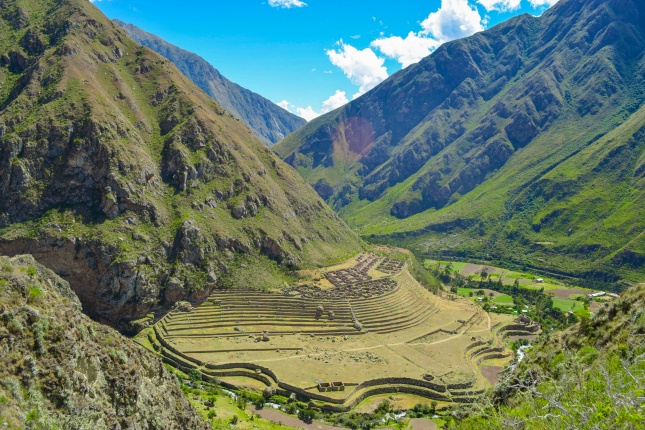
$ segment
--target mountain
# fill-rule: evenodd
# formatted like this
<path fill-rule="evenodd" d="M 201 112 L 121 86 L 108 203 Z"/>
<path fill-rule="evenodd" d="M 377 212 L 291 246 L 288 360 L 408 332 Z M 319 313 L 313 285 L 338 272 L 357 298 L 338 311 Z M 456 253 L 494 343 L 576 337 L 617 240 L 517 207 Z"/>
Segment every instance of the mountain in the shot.
<path fill-rule="evenodd" d="M 230 81 L 211 65 L 199 56 L 171 44 L 155 35 L 148 33 L 133 25 L 116 19 L 113 21 L 123 28 L 134 41 L 151 49 L 169 60 L 186 76 L 209 95 L 227 111 L 247 125 L 258 138 L 267 145 L 271 146 L 304 125 L 306 121 L 278 106 L 269 100 Z"/>
<path fill-rule="evenodd" d="M 126 332 L 136 331 L 184 299 L 197 304 L 205 300 L 214 288 L 276 287 L 292 277 L 292 269 L 311 267 L 345 258 L 363 249 L 363 243 L 289 166 L 267 149 L 248 129 L 185 77 L 171 62 L 133 41 L 87 0 L 3 0 L 0 4 L 0 202 L 0 255 L 29 254 L 69 282 L 90 317 Z"/>
<path fill-rule="evenodd" d="M 645 3 L 634 0 L 562 0 L 540 17 L 522 15 L 469 38 L 444 44 L 429 57 L 397 73 L 365 95 L 342 108 L 314 120 L 275 146 L 275 151 L 299 171 L 330 204 L 367 239 L 406 245 L 421 254 L 493 260 L 585 279 L 586 284 L 613 284 L 620 278 L 636 281 L 645 273 L 645 219 L 642 215 L 645 199 Z"/>
<path fill-rule="evenodd" d="M 14 258 L 0 257 L 0 343 L 3 353 L 0 365 L 0 419 L 6 429 L 116 429 L 209 429 L 206 424 L 190 405 L 183 393 L 176 378 L 166 370 L 161 360 L 130 339 L 124 337 L 112 329 L 92 321 L 81 312 L 81 305 L 68 283 L 38 263 L 30 256 L 18 256 Z"/>

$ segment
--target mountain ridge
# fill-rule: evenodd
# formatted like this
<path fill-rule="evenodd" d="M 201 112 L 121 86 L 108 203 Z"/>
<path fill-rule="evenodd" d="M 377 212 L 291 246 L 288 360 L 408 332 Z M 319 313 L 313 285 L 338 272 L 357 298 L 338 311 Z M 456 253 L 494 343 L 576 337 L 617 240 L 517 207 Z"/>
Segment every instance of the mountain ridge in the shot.
<path fill-rule="evenodd" d="M 262 141 L 269 146 L 274 144 L 305 124 L 305 120 L 289 112 L 260 95 L 240 86 L 224 77 L 219 71 L 198 55 L 171 44 L 162 39 L 135 26 L 117 19 L 112 21 L 123 28 L 134 41 L 151 49 L 171 61 L 191 80 L 220 104 L 227 111 L 250 127 L 254 134 Z"/>
<path fill-rule="evenodd" d="M 552 270 L 588 277 L 594 270 L 573 247 L 584 245 L 595 251 L 589 256 L 610 278 L 613 270 L 642 272 L 642 266 L 623 263 L 616 253 L 631 253 L 634 261 L 641 260 L 645 250 L 640 242 L 620 241 L 607 235 L 611 227 L 597 229 L 582 220 L 578 200 L 586 187 L 566 179 L 553 181 L 552 175 L 567 176 L 566 167 L 590 146 L 601 145 L 601 139 L 630 119 L 640 124 L 645 96 L 644 7 L 636 2 L 562 0 L 540 17 L 522 15 L 468 38 L 447 43 L 417 64 L 404 69 L 346 107 L 316 119 L 274 147 L 275 151 L 295 168 L 364 237 L 412 247 L 417 253 L 501 260 L 519 255 L 520 265 L 547 266 Z M 620 221 L 623 239 L 640 237 L 623 229 L 645 228 L 636 216 L 641 186 L 636 162 L 641 156 L 642 147 L 637 128 L 621 128 L 626 134 L 613 144 L 618 147 L 636 136 L 632 156 L 617 182 L 607 179 L 616 172 L 593 170 L 582 177 L 608 181 L 614 195 L 602 193 L 601 220 L 620 216 L 611 207 L 620 187 L 631 194 L 631 206 Z M 448 232 L 459 235 L 459 243 L 448 244 L 437 235 Z M 567 262 L 557 262 L 554 255 L 566 255 Z M 572 204 L 567 208 L 559 207 L 566 198 Z M 590 169 L 578 164 L 580 174 Z M 576 220 L 565 227 L 567 218 Z M 418 238 L 408 238 L 413 231 Z"/>
<path fill-rule="evenodd" d="M 0 14 L 0 80 L 7 83 L 0 88 L 0 255 L 30 254 L 69 281 L 90 317 L 132 334 L 170 310 L 181 299 L 201 304 L 215 287 L 265 288 L 282 284 L 292 276 L 291 271 L 349 257 L 363 249 L 363 243 L 291 168 L 282 162 L 243 125 L 185 77 L 172 63 L 132 40 L 87 0 L 33 2 L 14 0 L 4 2 Z"/>

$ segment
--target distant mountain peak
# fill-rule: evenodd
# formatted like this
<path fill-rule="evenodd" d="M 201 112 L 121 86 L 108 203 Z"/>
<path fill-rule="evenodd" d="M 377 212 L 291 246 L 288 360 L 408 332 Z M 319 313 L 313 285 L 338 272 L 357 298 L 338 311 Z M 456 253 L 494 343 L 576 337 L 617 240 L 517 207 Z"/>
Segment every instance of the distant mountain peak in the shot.
<path fill-rule="evenodd" d="M 198 55 L 180 48 L 167 42 L 159 37 L 118 19 L 112 21 L 123 28 L 133 40 L 151 49 L 174 63 L 187 77 L 219 103 L 222 107 L 249 127 L 254 134 L 267 145 L 271 146 L 307 123 L 305 120 L 287 111 L 265 98 L 232 82 L 222 75 L 219 71 Z"/>

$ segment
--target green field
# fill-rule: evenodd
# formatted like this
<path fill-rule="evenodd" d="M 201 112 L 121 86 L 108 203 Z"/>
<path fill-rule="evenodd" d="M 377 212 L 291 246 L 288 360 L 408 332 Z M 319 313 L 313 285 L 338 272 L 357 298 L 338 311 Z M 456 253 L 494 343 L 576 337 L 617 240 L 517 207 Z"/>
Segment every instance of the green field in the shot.
<path fill-rule="evenodd" d="M 492 303 L 494 304 L 509 305 L 513 305 L 513 298 L 510 296 L 505 294 L 501 294 L 493 299 Z"/>
<path fill-rule="evenodd" d="M 565 312 L 578 310 L 584 307 L 582 302 L 574 300 L 564 299 L 553 297 L 553 303 L 554 307 L 558 308 Z"/>

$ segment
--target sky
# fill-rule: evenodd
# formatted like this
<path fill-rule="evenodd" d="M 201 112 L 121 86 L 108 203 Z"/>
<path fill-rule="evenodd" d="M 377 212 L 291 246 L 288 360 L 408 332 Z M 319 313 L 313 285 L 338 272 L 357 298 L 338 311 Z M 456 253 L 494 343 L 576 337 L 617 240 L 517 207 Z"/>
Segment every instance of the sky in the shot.
<path fill-rule="evenodd" d="M 522 13 L 540 15 L 558 0 L 182 0 L 90 0 L 108 16 L 133 24 L 205 59 L 230 80 L 271 100 L 286 109 L 308 120 L 332 110 L 365 93 L 393 74 L 430 54 L 443 43 L 474 34 Z"/>

